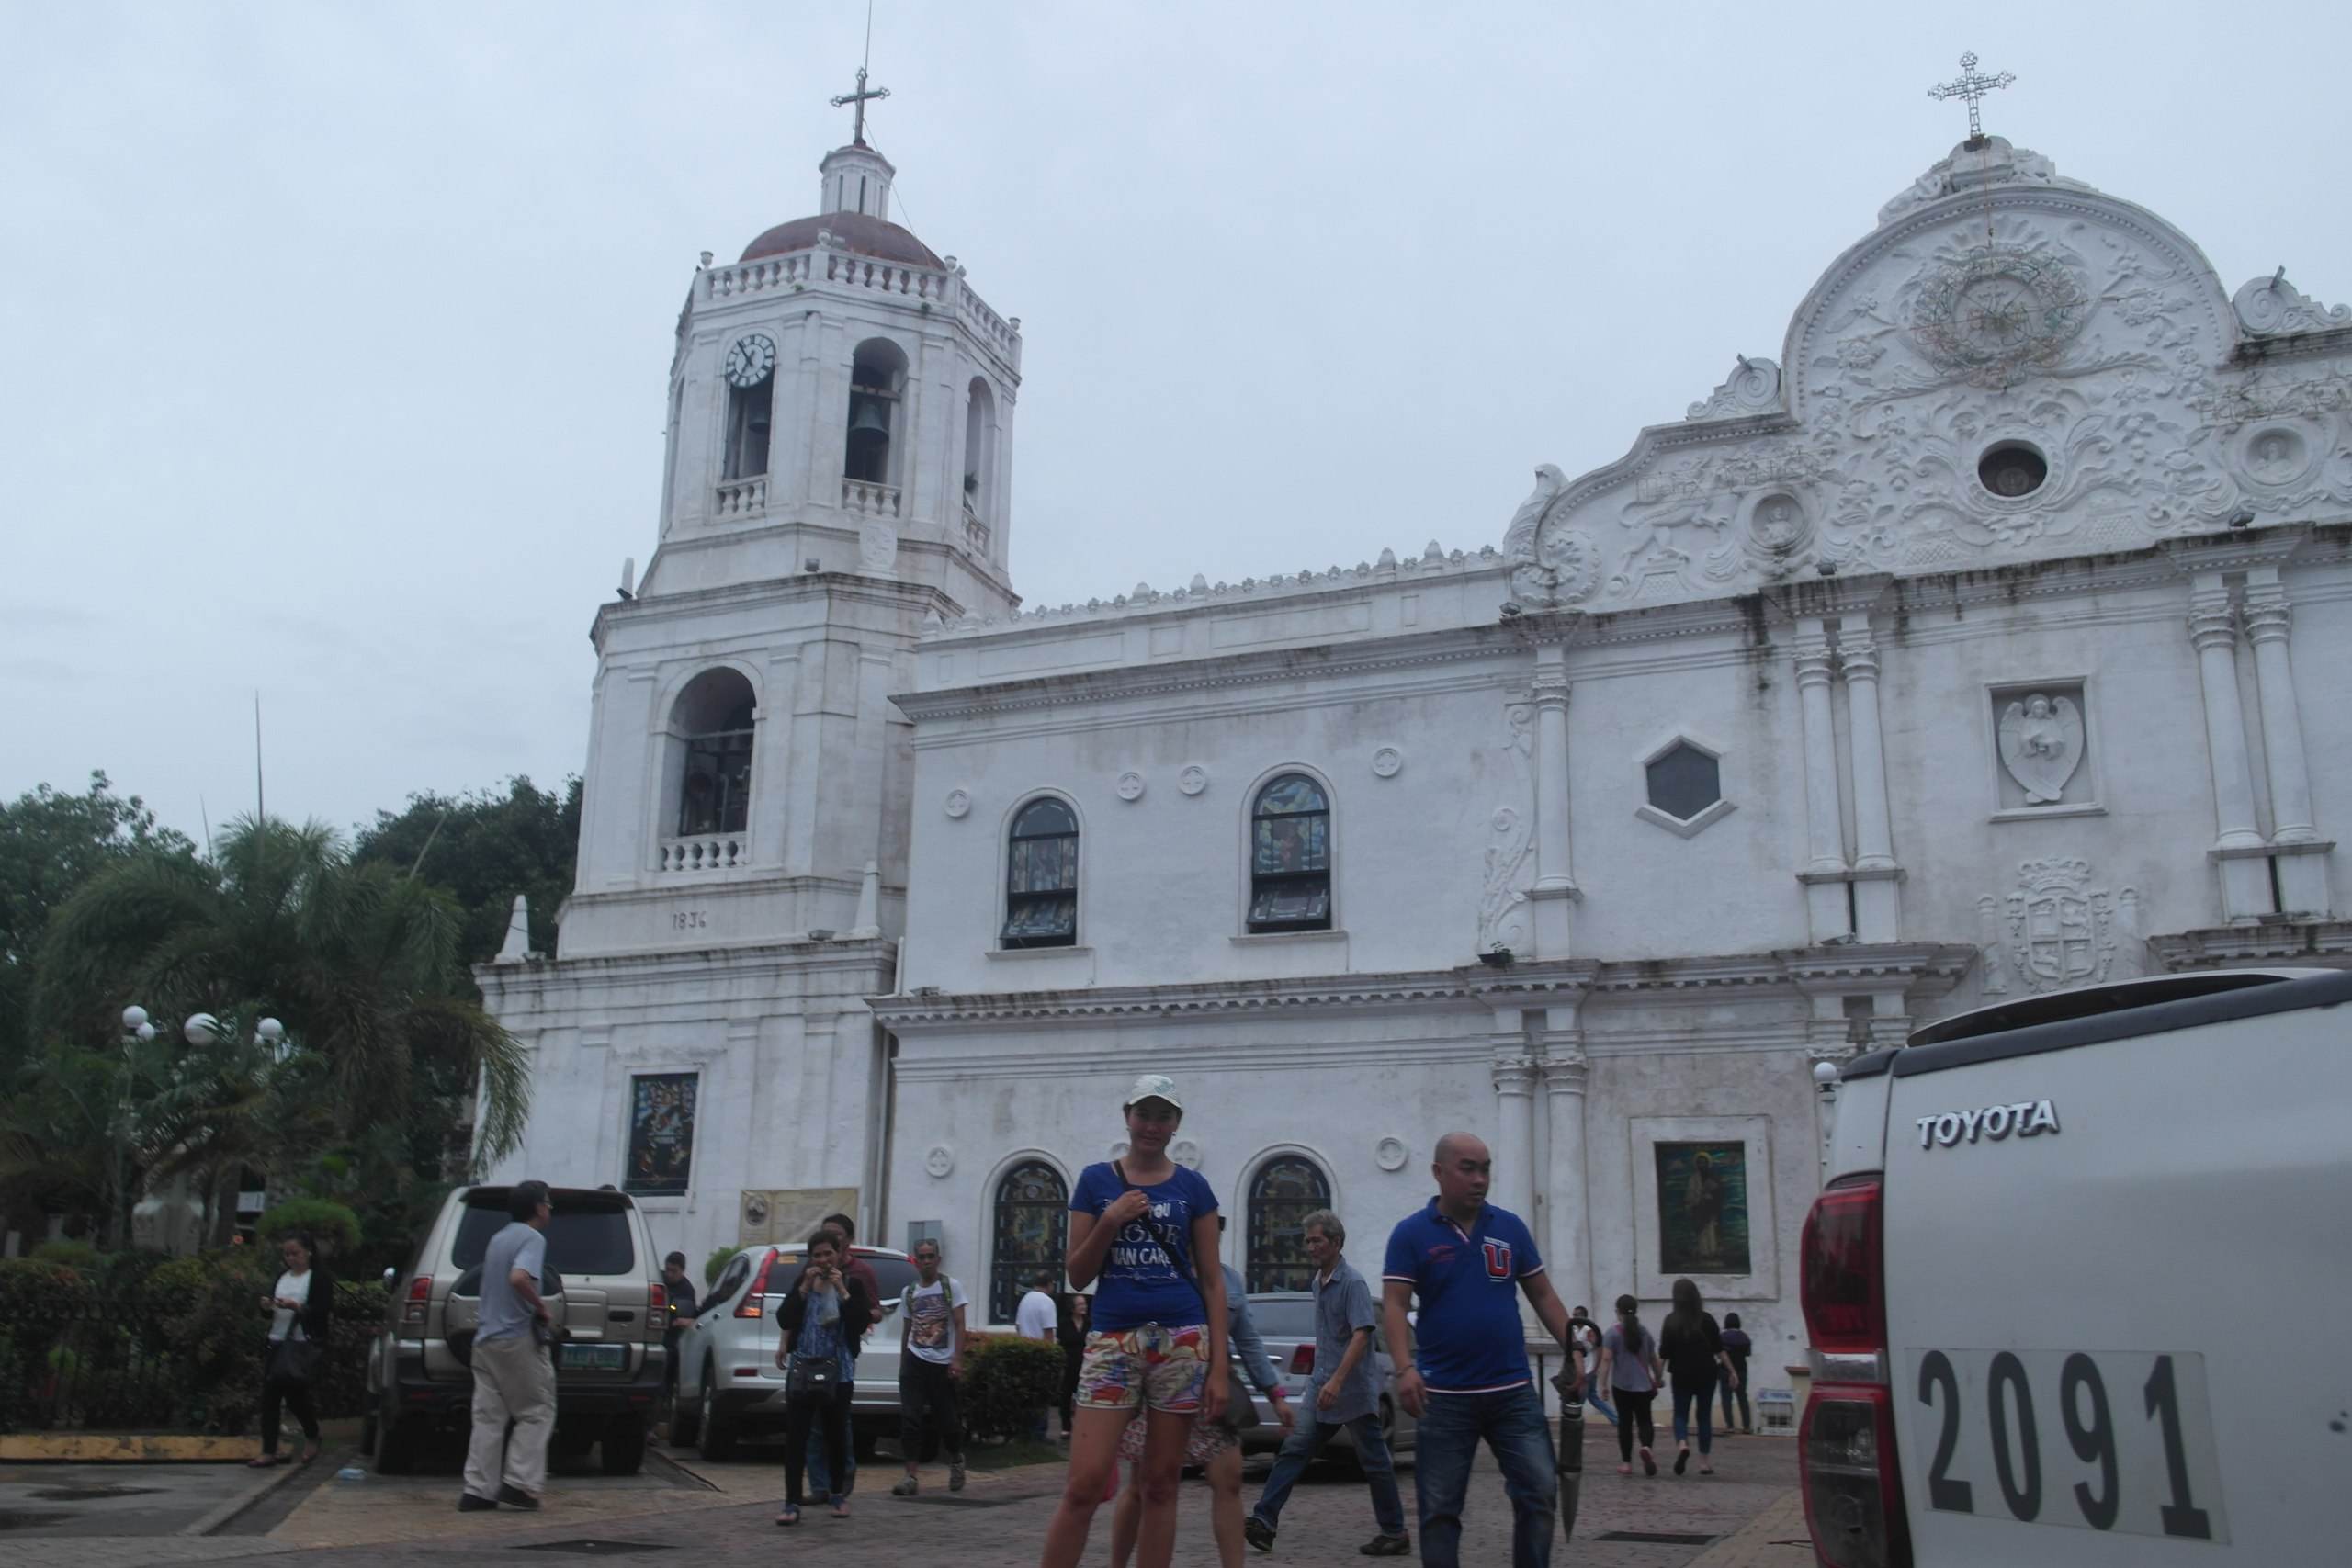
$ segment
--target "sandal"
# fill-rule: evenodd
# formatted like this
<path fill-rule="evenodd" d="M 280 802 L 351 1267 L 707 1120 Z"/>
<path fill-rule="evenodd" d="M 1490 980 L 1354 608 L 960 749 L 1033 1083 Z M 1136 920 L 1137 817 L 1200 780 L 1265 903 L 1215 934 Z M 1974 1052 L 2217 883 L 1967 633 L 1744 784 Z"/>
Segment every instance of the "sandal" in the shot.
<path fill-rule="evenodd" d="M 1711 1464 L 1702 1461 L 1698 1472 L 1702 1475 L 1713 1475 L 1714 1472 Z"/>
<path fill-rule="evenodd" d="M 1630 1476 L 1632 1470 L 1631 1462 L 1625 1462 L 1617 1467 L 1617 1473 L 1623 1476 Z"/>
<path fill-rule="evenodd" d="M 1653 1477 L 1657 1473 L 1657 1467 L 1651 1448 L 1645 1446 L 1639 1450 L 1639 1455 L 1645 1475 Z"/>
<path fill-rule="evenodd" d="M 830 1498 L 831 1517 L 836 1519 L 845 1519 L 851 1517 L 846 1495 L 836 1494 Z"/>
<path fill-rule="evenodd" d="M 784 1527 L 796 1526 L 800 1522 L 801 1511 L 799 1506 L 786 1505 L 775 1517 L 775 1522 L 777 1526 Z"/>
<path fill-rule="evenodd" d="M 319 1459 L 322 1451 L 322 1445 L 318 1439 L 312 1439 L 307 1445 L 304 1452 L 294 1462 L 300 1465 L 306 1465 Z"/>
<path fill-rule="evenodd" d="M 286 1462 L 283 1457 L 275 1453 L 266 1453 L 245 1461 L 248 1468 L 259 1469 L 275 1467 Z"/>

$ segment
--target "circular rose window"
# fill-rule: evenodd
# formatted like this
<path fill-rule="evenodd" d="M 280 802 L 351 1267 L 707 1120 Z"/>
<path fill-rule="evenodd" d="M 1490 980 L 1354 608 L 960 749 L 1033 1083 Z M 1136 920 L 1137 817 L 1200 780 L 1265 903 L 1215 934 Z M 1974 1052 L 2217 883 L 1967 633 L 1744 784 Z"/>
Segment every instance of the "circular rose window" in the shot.
<path fill-rule="evenodd" d="M 2007 444 L 1989 449 L 1981 459 L 1978 471 L 1981 482 L 1994 495 L 2007 499 L 2021 498 L 2033 492 L 2042 485 L 2048 477 L 2048 465 L 2041 452 L 2024 444 Z"/>

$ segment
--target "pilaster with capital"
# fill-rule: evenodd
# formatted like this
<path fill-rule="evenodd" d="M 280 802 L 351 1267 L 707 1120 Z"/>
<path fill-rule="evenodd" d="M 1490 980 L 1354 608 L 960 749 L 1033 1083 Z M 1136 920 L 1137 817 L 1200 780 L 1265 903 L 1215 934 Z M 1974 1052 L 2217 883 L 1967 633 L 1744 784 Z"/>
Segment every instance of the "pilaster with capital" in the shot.
<path fill-rule="evenodd" d="M 1807 877 L 1838 877 L 1849 870 L 1843 849 L 1830 688 L 1835 664 L 1823 619 L 1814 618 L 1800 621 L 1793 661 L 1800 695 L 1807 828 Z M 1819 942 L 1851 930 L 1844 884 L 1814 880 L 1805 887 L 1813 941 Z"/>
<path fill-rule="evenodd" d="M 2290 646 L 2291 610 L 2277 567 L 2257 567 L 2247 573 L 2244 618 L 2246 636 L 2254 649 L 2258 705 L 2267 763 L 2274 846 L 2315 844 L 2319 840 Z M 2282 855 L 2277 864 L 2282 908 L 2293 912 L 2324 916 L 2332 908 L 2325 852 Z"/>
<path fill-rule="evenodd" d="M 1507 1041 L 1498 1039 L 1490 1074 L 1498 1098 L 1498 1134 L 1493 1154 L 1495 1173 L 1490 1190 L 1492 1201 L 1532 1224 L 1536 1186 L 1534 1168 L 1534 1089 L 1539 1077 L 1538 1065 L 1527 1055 L 1524 1036 L 1514 1034 Z"/>
<path fill-rule="evenodd" d="M 1580 1028 L 1548 1028 L 1543 1034 L 1542 1071 L 1548 1122 L 1549 1158 L 1544 1177 L 1546 1201 L 1544 1242 L 1546 1262 L 1555 1288 L 1570 1304 L 1594 1297 L 1590 1255 L 1591 1228 L 1585 1119 L 1589 1063 L 1583 1047 Z"/>
<path fill-rule="evenodd" d="M 1572 873 L 1567 716 L 1570 692 L 1564 645 L 1539 645 L 1530 694 L 1536 713 L 1536 878 L 1528 897 L 1535 906 L 1536 958 L 1556 959 L 1569 956 L 1569 904 L 1579 896 Z"/>
<path fill-rule="evenodd" d="M 2236 671 L 2237 625 L 2227 585 L 2219 572 L 2198 574 L 2193 582 L 2188 628 L 2199 660 L 2211 783 L 2216 805 L 2219 860 L 2224 920 L 2252 920 L 2273 911 L 2267 863 L 2243 853 L 2267 847 L 2256 827 L 2252 775 Z"/>
<path fill-rule="evenodd" d="M 1865 626 L 1849 636 L 1841 635 L 1839 662 L 1849 688 L 1849 773 L 1853 783 L 1856 844 L 1855 871 L 1891 874 L 1898 870 L 1894 850 L 1880 704 L 1879 652 Z M 1865 942 L 1900 941 L 1899 882 L 1884 874 L 1856 886 L 1857 934 Z"/>

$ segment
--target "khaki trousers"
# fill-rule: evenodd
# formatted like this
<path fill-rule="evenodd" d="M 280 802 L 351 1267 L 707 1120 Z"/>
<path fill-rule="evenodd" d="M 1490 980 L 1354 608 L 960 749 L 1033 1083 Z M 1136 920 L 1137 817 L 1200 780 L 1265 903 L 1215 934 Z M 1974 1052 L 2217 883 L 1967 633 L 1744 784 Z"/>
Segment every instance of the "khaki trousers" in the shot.
<path fill-rule="evenodd" d="M 548 1350 L 527 1336 L 475 1342 L 470 1358 L 474 1382 L 471 1438 L 464 1472 L 466 1492 L 481 1498 L 494 1499 L 503 1482 L 534 1496 L 544 1491 L 548 1444 L 556 1410 L 556 1380 Z"/>

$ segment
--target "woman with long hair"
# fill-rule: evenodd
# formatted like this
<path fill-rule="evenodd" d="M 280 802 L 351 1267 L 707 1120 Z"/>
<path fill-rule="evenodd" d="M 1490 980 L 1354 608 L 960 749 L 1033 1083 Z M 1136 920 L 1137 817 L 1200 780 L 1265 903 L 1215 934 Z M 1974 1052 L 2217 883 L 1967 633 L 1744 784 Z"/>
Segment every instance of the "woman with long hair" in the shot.
<path fill-rule="evenodd" d="M 1067 1270 L 1071 1285 L 1096 1288 L 1078 1391 L 1066 1487 L 1046 1537 L 1040 1568 L 1075 1568 L 1083 1554 L 1094 1512 L 1106 1496 L 1124 1429 L 1140 1405 L 1147 1428 L 1136 1472 L 1142 1507 L 1136 1540 L 1140 1568 L 1168 1568 L 1173 1550 L 1176 1491 L 1193 1421 L 1215 1421 L 1227 1398 L 1227 1305 L 1218 1254 L 1216 1199 L 1205 1179 L 1171 1160 L 1167 1149 L 1183 1116 L 1175 1084 L 1163 1075 L 1146 1074 L 1136 1079 L 1123 1106 L 1129 1145 L 1123 1157 L 1085 1168 L 1071 1196 Z"/>
<path fill-rule="evenodd" d="M 1655 1337 L 1640 1321 L 1638 1298 L 1623 1293 L 1615 1300 L 1617 1321 L 1603 1335 L 1600 1366 L 1593 1381 L 1594 1386 L 1610 1389 L 1617 1405 L 1617 1434 L 1622 1455 L 1618 1474 L 1630 1475 L 1638 1434 L 1639 1453 L 1645 1475 L 1655 1476 L 1653 1402 L 1663 1375 Z"/>
<path fill-rule="evenodd" d="M 1670 1373 L 1673 1400 L 1673 1427 L 1679 1448 L 1673 1469 L 1679 1476 L 1685 1472 L 1690 1460 L 1689 1418 L 1690 1406 L 1696 1404 L 1700 1474 L 1713 1473 L 1708 1460 L 1712 1447 L 1712 1409 L 1717 1375 L 1738 1382 L 1715 1319 L 1702 1309 L 1701 1294 L 1694 1281 L 1687 1278 L 1677 1280 L 1672 1288 L 1673 1307 L 1661 1328 L 1658 1350 Z"/>
<path fill-rule="evenodd" d="M 318 1359 L 325 1353 L 331 1335 L 333 1281 L 317 1259 L 317 1243 L 309 1232 L 300 1232 L 280 1238 L 279 1252 L 283 1269 L 271 1292 L 260 1298 L 261 1307 L 272 1313 L 260 1409 L 261 1453 L 247 1464 L 259 1469 L 281 1463 L 278 1450 L 281 1404 L 300 1420 L 305 1445 L 296 1462 L 306 1464 L 318 1458 L 322 1446 L 312 1392 Z"/>

